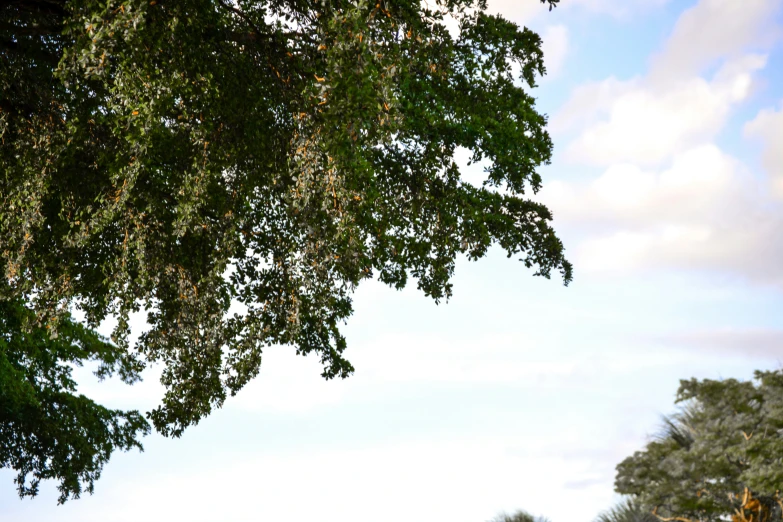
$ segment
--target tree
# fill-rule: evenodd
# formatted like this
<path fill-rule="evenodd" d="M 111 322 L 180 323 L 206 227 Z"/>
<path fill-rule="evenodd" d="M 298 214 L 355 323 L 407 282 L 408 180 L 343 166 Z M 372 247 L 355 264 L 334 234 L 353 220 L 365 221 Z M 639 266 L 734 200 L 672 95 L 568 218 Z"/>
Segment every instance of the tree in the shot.
<path fill-rule="evenodd" d="M 550 161 L 552 143 L 532 97 L 515 83 L 515 70 L 530 89 L 545 71 L 539 35 L 486 12 L 486 0 L 315 0 L 10 0 L 0 5 L 0 255 L 5 281 L 0 287 L 0 302 L 30 310 L 18 331 L 56 334 L 73 324 L 67 312 L 78 308 L 94 330 L 109 315 L 119 319 L 110 339 L 118 352 L 139 366 L 160 362 L 166 395 L 148 417 L 159 433 L 176 437 L 234 394 L 258 372 L 265 345 L 292 344 L 300 354 L 320 355 L 324 378 L 347 377 L 354 369 L 343 355 L 346 344 L 338 326 L 352 314 L 351 294 L 361 281 L 374 277 L 398 289 L 415 277 L 418 287 L 437 302 L 450 296 L 455 257 L 481 258 L 496 243 L 544 278 L 558 270 L 567 284 L 573 274 L 546 207 L 525 197 L 542 186 L 537 167 Z M 453 155 L 459 146 L 471 151 L 473 161 L 488 160 L 487 180 L 480 188 L 462 181 Z M 133 346 L 128 342 L 130 313 L 145 310 L 149 327 Z M 446 30 L 446 17 L 457 21 L 457 35 Z"/>
<path fill-rule="evenodd" d="M 548 522 L 548 519 L 541 517 L 535 517 L 529 513 L 523 510 L 519 510 L 512 515 L 501 513 L 494 518 L 489 522 Z"/>
<path fill-rule="evenodd" d="M 595 522 L 658 522 L 658 518 L 651 513 L 651 510 L 642 505 L 635 497 L 628 497 L 610 509 L 602 513 L 596 518 Z"/>
<path fill-rule="evenodd" d="M 682 380 L 678 390 L 676 402 L 685 404 L 681 411 L 664 419 L 664 430 L 641 451 L 636 452 L 618 465 L 615 486 L 617 492 L 630 495 L 664 520 L 674 517 L 678 520 L 717 521 L 733 517 L 734 522 L 783 520 L 783 497 L 781 491 L 783 484 L 783 370 L 754 372 L 757 384 L 730 379 L 722 380 Z"/>
<path fill-rule="evenodd" d="M 141 448 L 138 438 L 150 431 L 149 423 L 136 411 L 123 412 L 102 407 L 83 395 L 76 395 L 76 384 L 71 377 L 71 364 L 81 365 L 85 361 L 99 361 L 98 376 L 104 378 L 116 371 L 125 382 L 131 383 L 138 378 L 138 364 L 115 346 L 66 316 L 60 325 L 57 338 L 52 339 L 46 329 L 41 328 L 25 331 L 23 326 L 33 313 L 18 302 L 0 301 L 0 467 L 10 467 L 18 472 L 15 480 L 20 497 L 36 495 L 41 479 L 59 479 L 60 504 L 72 496 L 78 499 L 83 485 L 90 494 L 103 466 L 115 449 Z"/>

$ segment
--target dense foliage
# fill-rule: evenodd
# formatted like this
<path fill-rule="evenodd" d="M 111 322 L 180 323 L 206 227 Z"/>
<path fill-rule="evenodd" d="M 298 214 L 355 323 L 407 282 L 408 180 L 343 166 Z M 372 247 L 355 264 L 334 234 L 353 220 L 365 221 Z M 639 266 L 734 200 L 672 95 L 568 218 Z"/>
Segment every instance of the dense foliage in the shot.
<path fill-rule="evenodd" d="M 112 447 L 131 447 L 144 424 L 135 415 L 109 411 L 75 396 L 63 363 L 91 354 L 132 361 L 134 373 L 151 363 L 162 363 L 163 403 L 147 415 L 162 434 L 178 436 L 258 374 L 263 347 L 282 343 L 321 357 L 325 378 L 348 376 L 354 369 L 343 356 L 345 341 L 338 327 L 352 312 L 351 294 L 361 281 L 374 277 L 398 289 L 412 276 L 421 290 L 437 301 L 449 297 L 455 260 L 460 253 L 477 260 L 495 243 L 545 277 L 558 270 L 567 284 L 572 273 L 546 207 L 526 197 L 542 185 L 536 168 L 550 160 L 552 144 L 528 91 L 544 68 L 539 36 L 487 11 L 485 0 L 317 0 L 9 0 L 0 5 L 0 302 L 14 320 L 3 324 L 5 370 L 14 391 L 3 391 L 4 410 L 37 409 L 26 428 L 16 421 L 3 423 L 4 464 L 25 472 L 25 458 L 42 459 L 37 478 L 57 475 L 92 479 Z M 84 406 L 72 419 L 96 427 L 99 453 L 78 455 L 84 471 L 74 475 L 58 467 L 59 452 L 25 446 L 20 438 L 58 417 L 61 406 L 70 400 Z M 67 314 L 76 307 L 93 329 L 109 316 L 118 318 L 111 345 L 81 342 L 88 331 L 78 329 Z M 461 146 L 489 164 L 483 187 L 463 182 L 453 156 Z M 129 315 L 146 310 L 148 327 L 134 345 L 129 342 Z M 77 432 L 58 425 L 48 435 L 58 448 L 75 448 Z M 42 390 L 31 384 L 39 368 L 51 368 L 55 379 Z M 65 492 L 78 493 L 78 486 L 68 477 Z M 53 403 L 48 391 L 66 393 Z"/>
<path fill-rule="evenodd" d="M 783 520 L 783 388 L 783 370 L 754 372 L 757 384 L 729 379 L 717 381 L 693 379 L 681 382 L 676 402 L 684 404 L 684 409 L 665 420 L 665 431 L 642 450 L 618 464 L 615 486 L 617 492 L 630 495 L 661 517 L 705 521 L 729 520 L 733 516 L 735 521 L 752 520 L 756 521 Z"/>
<path fill-rule="evenodd" d="M 103 466 L 115 449 L 142 448 L 137 439 L 151 430 L 145 419 L 136 411 L 123 412 L 102 407 L 83 395 L 76 395 L 76 384 L 71 377 L 72 365 L 88 361 L 100 362 L 97 373 L 102 379 L 117 371 L 123 380 L 130 383 L 138 378 L 138 364 L 126 357 L 124 352 L 68 317 L 60 325 L 57 338 L 52 339 L 45 327 L 25 331 L 23 324 L 33 313 L 20 303 L 0 301 L 0 467 L 9 467 L 17 471 L 16 482 L 20 496 L 35 496 L 42 479 L 59 479 L 60 503 L 70 496 L 78 497 L 84 486 L 90 494 Z"/>

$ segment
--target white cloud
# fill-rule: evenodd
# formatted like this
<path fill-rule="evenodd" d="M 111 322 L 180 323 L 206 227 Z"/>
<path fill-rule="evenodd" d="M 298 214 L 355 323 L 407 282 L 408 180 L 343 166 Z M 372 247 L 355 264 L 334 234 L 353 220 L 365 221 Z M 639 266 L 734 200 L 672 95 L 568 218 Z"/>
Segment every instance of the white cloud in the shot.
<path fill-rule="evenodd" d="M 783 102 L 781 102 L 781 109 L 776 112 L 770 109 L 762 110 L 755 119 L 747 123 L 743 129 L 746 136 L 758 139 L 763 144 L 762 164 L 768 175 L 772 184 L 774 193 L 779 197 L 783 197 L 783 145 Z"/>
<path fill-rule="evenodd" d="M 722 328 L 713 330 L 690 331 L 661 336 L 658 340 L 669 345 L 683 346 L 710 355 L 721 355 L 729 357 L 739 357 L 751 359 L 767 359 L 783 362 L 783 330 L 771 329 L 749 329 Z"/>
<path fill-rule="evenodd" d="M 142 381 L 130 385 L 124 384 L 117 376 L 101 381 L 92 373 L 97 369 L 97 364 L 91 363 L 81 367 L 74 368 L 73 375 L 75 380 L 78 384 L 78 393 L 83 394 L 103 405 L 111 408 L 149 410 L 158 405 L 165 392 L 165 388 L 160 382 L 160 376 L 163 370 L 158 366 L 153 366 L 142 372 Z"/>
<path fill-rule="evenodd" d="M 296 356 L 292 348 L 283 347 L 266 350 L 259 377 L 250 382 L 237 396 L 227 400 L 225 408 L 231 410 L 301 414 L 360 402 L 365 403 L 395 396 L 401 388 L 408 386 L 482 387 L 509 386 L 538 391 L 577 387 L 614 377 L 684 361 L 673 355 L 661 357 L 661 351 L 637 352 L 626 356 L 615 353 L 589 354 L 565 359 L 557 346 L 538 338 L 496 334 L 467 338 L 446 333 L 429 335 L 418 332 L 379 336 L 352 345 L 347 355 L 357 370 L 349 379 L 327 381 L 320 377 L 321 368 L 317 358 Z"/>
<path fill-rule="evenodd" d="M 561 4 L 564 9 L 569 9 L 573 7 L 579 7 L 591 11 L 604 14 L 608 14 L 618 18 L 624 18 L 637 13 L 642 13 L 651 9 L 658 8 L 668 3 L 671 0 L 627 0 L 623 2 L 618 2 L 615 0 L 569 0 Z"/>
<path fill-rule="evenodd" d="M 593 85 L 576 94 L 576 99 L 565 105 L 566 113 L 558 116 L 554 124 L 555 129 L 566 127 L 567 123 L 591 114 L 606 114 L 605 119 L 590 126 L 569 146 L 566 152 L 570 160 L 599 165 L 608 165 L 618 162 L 633 162 L 640 165 L 653 166 L 694 145 L 711 139 L 720 131 L 732 107 L 748 97 L 752 83 L 753 73 L 766 65 L 766 56 L 749 55 L 725 64 L 710 81 L 695 77 L 660 85 L 644 81 L 620 83 L 613 79 L 607 80 L 604 85 Z M 599 94 L 593 103 L 586 98 L 593 93 Z M 579 99 L 587 101 L 588 107 L 579 108 Z"/>
<path fill-rule="evenodd" d="M 576 266 L 585 271 L 615 272 L 659 268 L 710 270 L 738 274 L 758 282 L 783 285 L 783 269 L 777 261 L 783 256 L 783 240 L 778 232 L 783 224 L 783 208 L 738 161 L 725 154 L 712 144 L 724 127 L 732 111 L 752 95 L 758 72 L 766 66 L 768 50 L 780 32 L 775 16 L 783 4 L 778 0 L 702 0 L 682 13 L 661 51 L 653 57 L 648 73 L 624 81 L 612 78 L 579 86 L 551 121 L 550 130 L 557 136 L 576 131 L 575 138 L 566 148 L 566 158 L 579 163 L 606 167 L 605 173 L 591 183 L 552 182 L 544 188 L 540 197 L 553 208 L 557 225 L 581 229 L 583 240 L 570 250 Z M 745 127 L 745 135 L 759 139 L 764 145 L 763 164 L 783 197 L 783 153 L 776 144 L 783 143 L 783 115 L 767 109 Z M 717 64 L 717 69 L 707 79 L 699 74 Z"/>
<path fill-rule="evenodd" d="M 463 522 L 487 520 L 501 510 L 514 511 L 519 508 L 556 520 L 585 520 L 606 505 L 602 493 L 610 490 L 611 473 L 604 470 L 604 487 L 569 492 L 570 503 L 559 502 L 562 483 L 594 476 L 592 459 L 568 459 L 563 457 L 564 437 L 544 427 L 531 428 L 531 434 L 523 439 L 499 436 L 470 439 L 399 441 L 369 447 L 313 449 L 301 448 L 294 452 L 274 452 L 256 450 L 252 455 L 211 462 L 206 466 L 176 472 L 161 470 L 153 477 L 129 477 L 124 481 L 111 484 L 104 478 L 103 489 L 89 512 L 68 510 L 60 514 L 59 520 L 123 522 L 142 519 L 153 522 L 175 519 L 212 522 L 217 520 L 298 522 L 304 520 L 373 520 L 378 522 L 448 520 Z M 521 453 L 508 451 L 510 447 L 524 442 L 527 450 Z M 627 451 L 637 446 L 622 441 L 620 446 Z M 226 455 L 223 448 L 215 448 L 216 456 Z M 127 499 L 144 499 L 130 503 Z"/>
<path fill-rule="evenodd" d="M 322 366 L 317 356 L 304 357 L 296 354 L 295 348 L 288 346 L 274 346 L 264 350 L 259 375 L 251 381 L 234 397 L 229 397 L 226 401 L 225 407 L 231 409 L 240 409 L 250 411 L 284 412 L 300 414 L 339 403 L 347 396 L 357 392 L 355 378 L 326 380 L 321 376 Z"/>
<path fill-rule="evenodd" d="M 547 13 L 548 9 L 548 4 L 543 4 L 538 0 L 527 0 L 521 2 L 517 0 L 488 0 L 488 12 L 499 14 L 521 26 L 529 23 L 539 16 Z"/>
<path fill-rule="evenodd" d="M 431 336 L 400 334 L 393 337 L 380 338 L 367 345 L 364 358 L 359 353 L 356 363 L 365 378 L 373 382 L 404 382 L 417 381 L 424 382 L 499 383 L 526 383 L 531 386 L 540 386 L 550 379 L 567 379 L 577 371 L 579 363 L 562 361 L 559 357 L 540 353 L 541 341 L 501 335 L 471 339 L 459 338 L 445 335 Z"/>
<path fill-rule="evenodd" d="M 552 119 L 550 128 L 554 134 L 576 129 L 581 132 L 567 150 L 568 158 L 577 162 L 606 166 L 619 162 L 633 162 L 641 166 L 656 166 L 682 151 L 712 139 L 722 128 L 732 108 L 747 99 L 752 92 L 756 73 L 766 65 L 766 53 L 781 34 L 779 21 L 775 16 L 783 4 L 778 0 L 749 0 L 745 2 L 730 0 L 700 0 L 696 5 L 681 14 L 670 36 L 653 58 L 648 74 L 623 81 L 612 77 L 600 82 L 594 82 L 575 88 L 570 99 Z M 721 65 L 709 81 L 700 76 L 704 69 L 716 64 Z M 583 0 L 594 4 L 598 0 Z"/>
<path fill-rule="evenodd" d="M 619 97 L 639 87 L 639 78 L 623 81 L 611 77 L 599 82 L 589 82 L 576 87 L 570 97 L 550 120 L 548 127 L 552 133 L 557 134 L 585 126 L 601 116 L 609 112 L 614 101 Z"/>
<path fill-rule="evenodd" d="M 706 214 L 728 203 L 722 200 L 740 188 L 736 173 L 740 167 L 736 160 L 724 154 L 715 145 L 705 145 L 678 155 L 668 169 L 658 172 L 644 170 L 631 163 L 616 164 L 608 168 L 601 176 L 590 183 L 579 184 L 556 181 L 546 185 L 541 192 L 541 198 L 551 206 L 558 222 L 570 224 L 615 226 L 619 220 L 627 226 L 635 226 L 653 221 L 663 224 L 670 224 L 703 219 Z"/>
<path fill-rule="evenodd" d="M 415 383 L 472 385 L 483 384 L 511 384 L 533 388 L 553 388 L 579 377 L 585 377 L 599 370 L 581 367 L 578 361 L 564 361 L 557 354 L 539 350 L 541 341 L 501 335 L 486 336 L 471 339 L 445 335 L 431 336 L 427 335 L 399 333 L 371 339 L 352 348 L 348 356 L 357 371 L 349 379 L 325 381 L 320 375 L 321 367 L 316 357 L 300 357 L 289 347 L 275 347 L 265 351 L 260 375 L 252 381 L 235 397 L 227 400 L 226 407 L 254 411 L 288 412 L 299 414 L 347 402 L 372 400 L 403 384 Z"/>
<path fill-rule="evenodd" d="M 585 271 L 618 272 L 656 268 L 703 269 L 739 273 L 751 280 L 783 285 L 783 266 L 778 262 L 783 256 L 783 241 L 778 232 L 783 224 L 783 205 L 770 199 L 737 160 L 723 153 L 713 145 L 704 145 L 677 155 L 668 169 L 657 172 L 643 170 L 632 164 L 613 165 L 599 178 L 589 183 L 552 182 L 541 191 L 541 199 L 553 209 L 557 225 L 581 228 L 588 235 L 575 249 L 575 264 Z"/>
<path fill-rule="evenodd" d="M 547 70 L 547 78 L 555 77 L 561 71 L 567 55 L 569 47 L 569 35 L 567 27 L 563 25 L 552 25 L 545 28 L 542 32 L 542 38 L 543 42 L 542 49 L 544 56 L 545 65 Z"/>
<path fill-rule="evenodd" d="M 657 79 L 674 79 L 699 73 L 706 67 L 725 57 L 735 57 L 753 47 L 768 48 L 780 34 L 779 25 L 776 16 L 783 4 L 780 0 L 702 0 L 682 13 L 661 52 L 652 59 L 651 77 Z"/>

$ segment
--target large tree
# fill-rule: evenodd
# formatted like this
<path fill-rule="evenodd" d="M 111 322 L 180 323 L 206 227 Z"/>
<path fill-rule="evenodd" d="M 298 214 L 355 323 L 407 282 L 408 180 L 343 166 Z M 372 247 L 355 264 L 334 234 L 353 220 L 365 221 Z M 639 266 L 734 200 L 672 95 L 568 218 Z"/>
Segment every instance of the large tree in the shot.
<path fill-rule="evenodd" d="M 680 412 L 665 418 L 663 431 L 641 451 L 636 452 L 618 465 L 615 486 L 617 492 L 628 495 L 664 520 L 695 521 L 711 521 L 726 520 L 764 522 L 783 519 L 783 370 L 754 372 L 756 382 L 731 380 L 682 380 L 675 401 L 684 405 Z"/>
<path fill-rule="evenodd" d="M 58 337 L 74 308 L 82 312 L 90 329 L 112 315 L 119 320 L 110 340 L 134 372 L 151 363 L 162 363 L 163 403 L 147 415 L 157 431 L 177 437 L 258 374 L 263 346 L 292 344 L 299 353 L 320 355 L 326 379 L 352 373 L 339 326 L 352 313 L 351 294 L 361 281 L 374 277 L 399 289 L 413 276 L 420 290 L 437 301 L 449 297 L 456 256 L 478 259 L 495 243 L 546 278 L 558 270 L 567 284 L 572 273 L 546 207 L 527 198 L 542 185 L 536 169 L 550 160 L 552 143 L 528 90 L 544 70 L 540 36 L 486 11 L 485 0 L 9 0 L 0 5 L 0 134 L 0 303 L 17 308 L 25 335 Z M 483 187 L 464 182 L 453 157 L 460 146 L 488 164 Z M 135 344 L 129 344 L 129 314 L 146 310 L 148 327 Z M 16 359 L 15 376 L 28 374 L 26 358 Z"/>

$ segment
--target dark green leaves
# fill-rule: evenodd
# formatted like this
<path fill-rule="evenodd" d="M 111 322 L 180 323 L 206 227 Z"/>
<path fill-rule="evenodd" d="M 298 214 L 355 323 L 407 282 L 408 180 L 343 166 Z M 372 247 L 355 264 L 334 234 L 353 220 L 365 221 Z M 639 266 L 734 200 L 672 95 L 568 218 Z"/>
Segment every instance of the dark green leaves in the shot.
<path fill-rule="evenodd" d="M 150 426 L 137 411 L 124 412 L 103 407 L 84 396 L 75 394 L 76 384 L 71 377 L 71 364 L 80 365 L 85 361 L 95 361 L 101 363 L 96 374 L 103 378 L 117 371 L 124 381 L 131 383 L 138 379 L 139 364 L 125 353 L 67 317 L 61 322 L 56 339 L 51 339 L 48 328 L 29 328 L 34 315 L 19 302 L 0 301 L 0 466 L 13 468 L 18 473 L 15 480 L 20 497 L 37 495 L 40 480 L 54 479 L 59 481 L 60 504 L 70 497 L 77 498 L 85 491 L 91 493 L 104 465 L 114 450 L 142 449 L 139 438 L 149 432 Z"/>
<path fill-rule="evenodd" d="M 160 433 L 176 436 L 216 408 L 258 373 L 264 346 L 290 343 L 301 354 L 315 353 L 324 363 L 324 378 L 347 377 L 354 369 L 343 356 L 346 344 L 339 327 L 352 314 L 352 292 L 361 281 L 375 277 L 399 289 L 413 276 L 421 290 L 436 300 L 449 299 L 455 260 L 461 253 L 477 260 L 495 243 L 547 278 L 555 270 L 570 282 L 571 270 L 547 208 L 524 198 L 542 185 L 536 169 L 550 160 L 552 144 L 533 99 L 516 82 L 532 85 L 544 69 L 539 36 L 500 17 L 485 14 L 485 2 L 470 0 L 323 1 L 109 0 L 104 2 L 15 0 L 0 7 L 0 81 L 4 86 L 0 117 L 0 257 L 6 282 L 0 300 L 29 305 L 39 327 L 62 328 L 69 305 L 83 310 L 92 328 L 111 314 L 119 319 L 112 340 L 122 353 L 139 353 L 138 364 L 161 362 L 166 395 L 149 417 Z M 462 181 L 453 155 L 459 146 L 471 150 L 474 160 L 489 159 L 486 185 L 478 188 Z M 128 341 L 130 312 L 146 309 L 149 328 L 132 348 Z M 456 19 L 460 32 L 452 36 L 444 23 L 448 16 Z M 13 89 L 19 81 L 33 89 Z"/>

